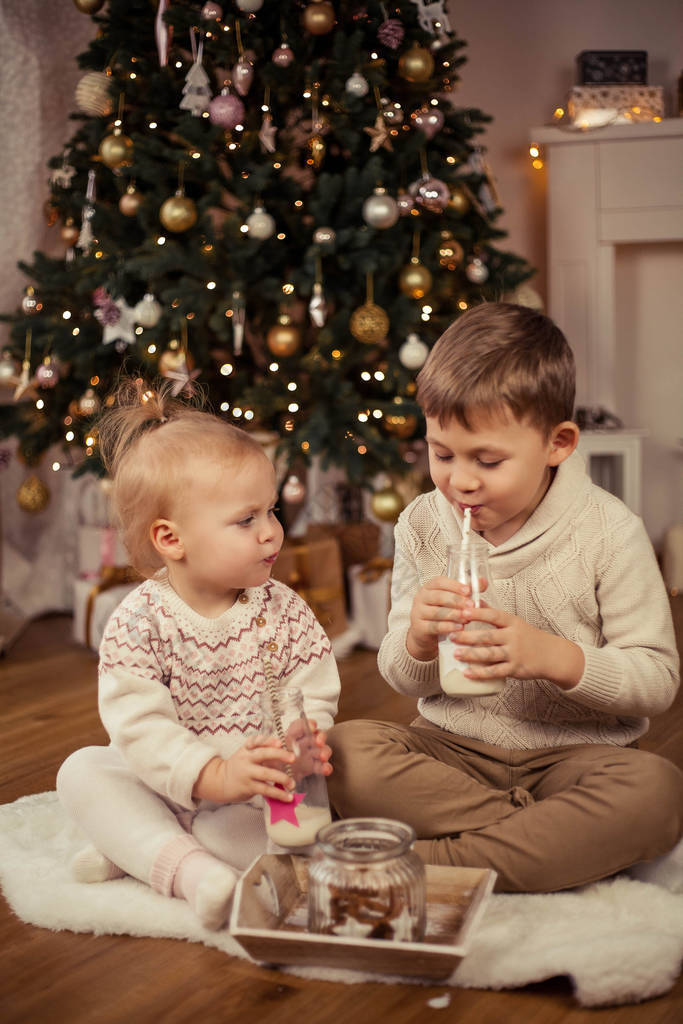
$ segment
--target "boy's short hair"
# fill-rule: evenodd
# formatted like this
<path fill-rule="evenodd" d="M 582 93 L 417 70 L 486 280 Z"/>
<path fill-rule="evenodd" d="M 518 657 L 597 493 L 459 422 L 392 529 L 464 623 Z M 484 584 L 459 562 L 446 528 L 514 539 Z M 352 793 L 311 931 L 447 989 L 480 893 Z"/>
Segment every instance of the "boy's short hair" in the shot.
<path fill-rule="evenodd" d="M 469 310 L 452 323 L 436 342 L 417 378 L 417 400 L 425 416 L 437 418 L 441 424 L 454 417 L 465 429 L 471 429 L 472 415 L 508 410 L 519 420 L 535 426 L 546 435 L 560 422 L 572 419 L 575 396 L 575 366 L 572 352 L 561 330 L 545 315 L 527 307 L 503 302 L 481 304 Z"/>

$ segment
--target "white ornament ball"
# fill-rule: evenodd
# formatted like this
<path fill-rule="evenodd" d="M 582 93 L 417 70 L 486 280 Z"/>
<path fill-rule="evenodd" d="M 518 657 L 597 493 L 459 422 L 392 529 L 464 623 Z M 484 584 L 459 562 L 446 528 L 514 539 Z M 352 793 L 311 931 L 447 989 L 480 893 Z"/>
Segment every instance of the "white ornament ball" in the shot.
<path fill-rule="evenodd" d="M 291 504 L 299 504 L 305 499 L 306 493 L 306 488 L 303 482 L 295 475 L 290 475 L 282 488 L 282 496 L 283 500 Z"/>
<path fill-rule="evenodd" d="M 345 87 L 345 91 L 351 95 L 360 98 L 364 97 L 369 92 L 369 83 L 361 73 L 356 71 L 346 80 Z"/>
<path fill-rule="evenodd" d="M 204 4 L 201 13 L 201 17 L 206 20 L 211 20 L 216 21 L 221 19 L 223 13 L 220 5 L 213 2 L 208 2 Z"/>
<path fill-rule="evenodd" d="M 106 73 L 93 71 L 86 74 L 80 79 L 75 90 L 75 101 L 79 110 L 91 116 L 107 116 L 113 111 L 113 102 L 109 91 L 112 80 Z"/>
<path fill-rule="evenodd" d="M 333 228 L 326 226 L 320 226 L 314 231 L 313 238 L 314 243 L 323 246 L 332 246 L 336 240 L 336 233 Z"/>
<path fill-rule="evenodd" d="M 377 189 L 374 194 L 366 199 L 363 205 L 362 212 L 363 218 L 369 226 L 378 229 L 386 229 L 394 225 L 399 217 L 399 209 L 396 200 L 382 189 Z"/>
<path fill-rule="evenodd" d="M 152 293 L 146 293 L 140 301 L 136 305 L 134 309 L 135 322 L 143 328 L 153 328 L 158 322 L 162 313 L 162 308 L 160 304 Z"/>
<path fill-rule="evenodd" d="M 10 350 L 4 350 L 0 355 L 0 384 L 7 384 L 14 383 L 16 379 L 16 366 Z"/>
<path fill-rule="evenodd" d="M 510 297 L 509 301 L 519 305 L 527 307 L 540 312 L 544 312 L 544 303 L 540 294 L 529 284 L 523 283 L 516 288 Z"/>
<path fill-rule="evenodd" d="M 415 370 L 422 367 L 427 357 L 429 350 L 428 346 L 421 340 L 417 334 L 410 333 L 398 352 L 400 363 L 409 370 Z"/>
<path fill-rule="evenodd" d="M 486 282 L 489 276 L 489 271 L 482 259 L 478 257 L 474 257 L 466 267 L 465 272 L 466 276 L 472 283 L 479 284 Z"/>
<path fill-rule="evenodd" d="M 250 236 L 256 240 L 261 241 L 268 239 L 274 234 L 276 225 L 274 218 L 262 207 L 258 206 L 246 219 L 246 222 Z"/>

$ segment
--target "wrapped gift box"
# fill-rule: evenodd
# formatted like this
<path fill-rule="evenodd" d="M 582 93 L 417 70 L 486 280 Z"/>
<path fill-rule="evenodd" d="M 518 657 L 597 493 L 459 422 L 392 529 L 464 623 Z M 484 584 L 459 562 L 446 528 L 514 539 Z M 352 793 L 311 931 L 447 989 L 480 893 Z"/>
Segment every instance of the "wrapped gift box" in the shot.
<path fill-rule="evenodd" d="M 352 624 L 358 629 L 360 636 L 359 643 L 363 646 L 377 650 L 387 632 L 387 621 L 391 603 L 392 560 L 384 558 L 374 558 L 362 566 L 354 566 L 349 569 L 347 575 L 350 599 L 350 613 Z"/>
<path fill-rule="evenodd" d="M 306 538 L 286 541 L 274 566 L 272 576 L 289 586 L 298 593 L 309 606 L 331 639 L 347 631 L 347 622 L 343 572 L 339 545 L 335 538 L 326 537 L 313 540 Z"/>
<path fill-rule="evenodd" d="M 91 579 L 75 579 L 74 584 L 74 601 L 73 635 L 75 640 L 97 651 L 108 619 L 118 605 L 140 582 L 139 578 L 134 579 L 131 570 L 121 569 L 105 574 L 105 578 L 95 582 Z"/>
<path fill-rule="evenodd" d="M 80 577 L 87 578 L 98 578 L 103 567 L 108 566 L 126 566 L 128 562 L 128 556 L 121 539 L 119 532 L 113 527 L 106 527 L 86 525 L 80 525 L 77 530 L 77 570 Z"/>
<path fill-rule="evenodd" d="M 616 84 L 614 85 L 585 85 L 572 87 L 568 101 L 568 113 L 572 121 L 580 126 L 584 124 L 588 127 L 603 125 L 607 123 L 622 123 L 650 121 L 655 117 L 664 117 L 663 87 L 632 84 Z"/>

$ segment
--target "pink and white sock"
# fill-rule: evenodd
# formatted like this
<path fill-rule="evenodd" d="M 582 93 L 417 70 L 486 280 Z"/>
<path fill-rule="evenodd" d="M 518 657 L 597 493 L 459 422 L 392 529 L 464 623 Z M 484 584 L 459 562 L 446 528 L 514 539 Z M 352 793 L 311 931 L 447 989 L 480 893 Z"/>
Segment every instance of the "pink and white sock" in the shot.
<path fill-rule="evenodd" d="M 71 865 L 73 878 L 77 881 L 87 883 L 102 882 L 124 877 L 126 873 L 92 845 L 88 845 L 78 852 L 73 858 Z"/>
<path fill-rule="evenodd" d="M 229 865 L 209 854 L 191 835 L 175 836 L 163 846 L 152 868 L 150 883 L 155 890 L 165 895 L 185 899 L 205 928 L 216 931 L 225 925 L 238 875 Z"/>

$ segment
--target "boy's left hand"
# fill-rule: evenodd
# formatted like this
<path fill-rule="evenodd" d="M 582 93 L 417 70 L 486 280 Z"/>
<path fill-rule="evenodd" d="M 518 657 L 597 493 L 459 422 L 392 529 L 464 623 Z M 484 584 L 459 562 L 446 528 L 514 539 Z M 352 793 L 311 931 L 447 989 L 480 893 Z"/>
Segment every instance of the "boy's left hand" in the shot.
<path fill-rule="evenodd" d="M 578 685 L 584 670 L 584 656 L 580 648 L 571 641 L 532 626 L 520 617 L 500 609 L 481 607 L 461 609 L 459 616 L 463 626 L 472 620 L 493 628 L 457 630 L 454 654 L 458 660 L 469 662 L 469 667 L 464 674 L 474 680 L 485 680 L 509 677 L 520 679 L 546 678 L 566 690 Z"/>
<path fill-rule="evenodd" d="M 306 732 L 302 722 L 298 720 L 293 721 L 288 728 L 287 733 L 288 744 L 295 750 L 297 758 L 292 768 L 296 775 L 303 777 L 309 774 L 316 773 L 328 776 L 334 771 L 329 761 L 332 752 L 326 741 L 326 733 L 318 730 L 315 721 L 308 719 L 308 725 L 312 738 Z"/>

